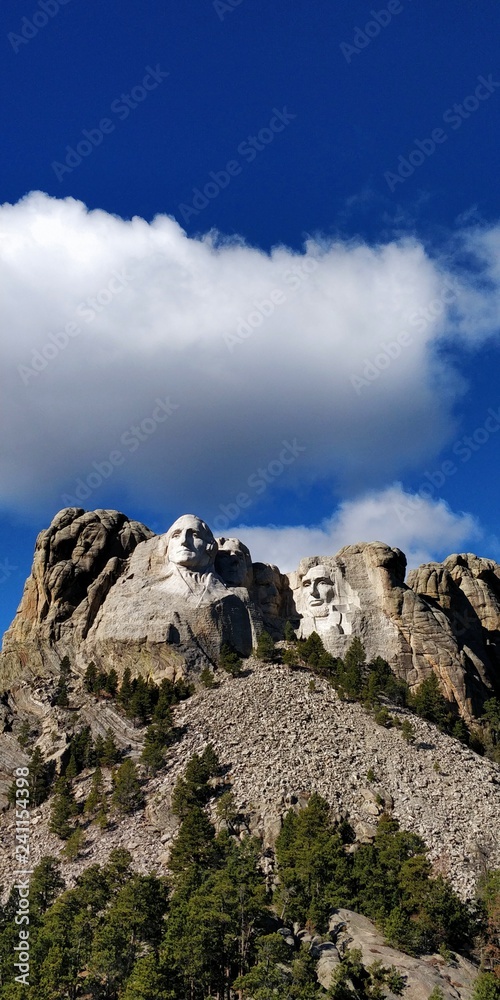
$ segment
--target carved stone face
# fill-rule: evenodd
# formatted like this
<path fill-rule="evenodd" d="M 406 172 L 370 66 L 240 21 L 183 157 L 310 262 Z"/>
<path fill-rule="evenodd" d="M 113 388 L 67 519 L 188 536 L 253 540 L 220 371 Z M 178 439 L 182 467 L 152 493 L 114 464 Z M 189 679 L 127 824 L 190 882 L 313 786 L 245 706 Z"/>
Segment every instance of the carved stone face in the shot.
<path fill-rule="evenodd" d="M 331 571 L 325 566 L 320 564 L 311 568 L 304 576 L 301 581 L 300 602 L 302 612 L 316 618 L 327 617 L 331 612 L 335 597 L 336 590 L 335 585 L 331 578 Z"/>
<path fill-rule="evenodd" d="M 252 568 L 250 552 L 246 546 L 237 539 L 221 538 L 218 541 L 218 549 L 215 559 L 215 569 L 224 582 L 230 587 L 243 587 L 248 589 L 252 582 Z"/>
<path fill-rule="evenodd" d="M 167 561 L 193 571 L 199 572 L 213 565 L 216 547 L 214 536 L 206 524 L 200 519 L 193 515 L 183 515 L 175 521 L 169 530 L 166 537 L 167 543 Z"/>
<path fill-rule="evenodd" d="M 280 612 L 281 588 L 281 576 L 277 567 L 260 563 L 253 563 L 255 592 L 258 604 L 265 615 L 271 617 L 278 617 Z"/>

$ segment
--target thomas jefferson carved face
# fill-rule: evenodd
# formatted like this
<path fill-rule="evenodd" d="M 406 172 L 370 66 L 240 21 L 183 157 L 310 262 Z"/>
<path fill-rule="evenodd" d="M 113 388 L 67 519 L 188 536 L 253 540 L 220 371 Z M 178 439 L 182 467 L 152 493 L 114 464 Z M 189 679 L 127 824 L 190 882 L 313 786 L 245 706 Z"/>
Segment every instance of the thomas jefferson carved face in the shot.
<path fill-rule="evenodd" d="M 302 579 L 301 583 L 300 598 L 301 610 L 306 614 L 316 618 L 328 616 L 331 612 L 335 596 L 335 585 L 331 578 L 331 571 L 325 566 L 320 564 L 309 569 Z"/>
<path fill-rule="evenodd" d="M 199 572 L 213 566 L 217 546 L 213 535 L 207 524 L 196 516 L 188 514 L 182 516 L 176 520 L 167 533 L 166 538 L 166 553 L 168 561 L 177 565 L 193 571 Z"/>

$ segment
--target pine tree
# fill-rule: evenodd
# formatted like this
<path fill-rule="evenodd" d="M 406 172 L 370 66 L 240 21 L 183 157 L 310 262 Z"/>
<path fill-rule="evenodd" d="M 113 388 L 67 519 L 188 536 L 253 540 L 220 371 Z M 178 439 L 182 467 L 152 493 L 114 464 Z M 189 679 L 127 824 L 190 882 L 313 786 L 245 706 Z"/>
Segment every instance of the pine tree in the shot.
<path fill-rule="evenodd" d="M 94 766 L 96 761 L 94 745 L 91 728 L 88 724 L 76 734 L 72 740 L 72 747 L 75 757 L 77 766 L 78 774 L 86 768 Z"/>
<path fill-rule="evenodd" d="M 298 652 L 296 648 L 285 648 L 282 653 L 282 662 L 293 669 L 299 665 L 299 656 Z"/>
<path fill-rule="evenodd" d="M 104 800 L 96 816 L 95 820 L 96 824 L 101 830 L 105 830 L 108 826 L 109 821 L 108 816 L 107 804 Z"/>
<path fill-rule="evenodd" d="M 194 805 L 184 818 L 170 854 L 169 863 L 170 869 L 177 878 L 186 873 L 194 874 L 197 869 L 204 870 L 214 864 L 217 854 L 214 828 L 203 810 L 200 806 Z"/>
<path fill-rule="evenodd" d="M 153 693 L 150 685 L 145 681 L 143 677 L 139 676 L 133 683 L 133 692 L 127 703 L 126 710 L 126 714 L 135 721 L 143 725 L 150 719 L 153 707 Z"/>
<path fill-rule="evenodd" d="M 126 667 L 123 676 L 121 685 L 119 690 L 118 699 L 123 708 L 127 711 L 133 692 L 133 687 L 131 677 L 131 671 L 129 667 Z"/>
<path fill-rule="evenodd" d="M 70 662 L 68 656 L 64 656 L 60 666 L 60 671 L 58 683 L 55 694 L 54 700 L 54 704 L 60 707 L 69 707 L 69 700 L 68 687 L 71 671 Z"/>
<path fill-rule="evenodd" d="M 451 735 L 465 745 L 469 745 L 470 734 L 467 726 L 462 718 L 458 718 L 453 725 L 451 732 Z"/>
<path fill-rule="evenodd" d="M 228 673 L 235 677 L 240 675 L 242 666 L 242 661 L 235 650 L 229 644 L 223 644 L 221 648 L 219 660 L 219 666 Z"/>
<path fill-rule="evenodd" d="M 79 856 L 85 842 L 85 834 L 81 827 L 77 826 L 67 838 L 65 846 L 61 852 L 63 856 L 70 860 L 76 860 Z"/>
<path fill-rule="evenodd" d="M 415 730 L 412 724 L 408 719 L 404 719 L 401 725 L 401 734 L 404 740 L 409 744 L 413 744 L 415 741 Z"/>
<path fill-rule="evenodd" d="M 330 678 L 334 676 L 336 669 L 336 660 L 330 653 L 325 650 L 319 657 L 317 665 L 315 669 L 315 673 L 322 677 Z"/>
<path fill-rule="evenodd" d="M 91 662 L 88 666 L 85 673 L 84 678 L 84 685 L 86 689 L 89 693 L 96 693 L 96 687 L 97 671 L 95 663 Z"/>
<path fill-rule="evenodd" d="M 285 641 L 294 643 L 297 642 L 297 638 L 295 630 L 291 621 L 287 620 L 285 624 L 284 631 L 284 637 Z"/>
<path fill-rule="evenodd" d="M 359 638 L 355 637 L 350 644 L 344 658 L 344 669 L 341 676 L 341 682 L 346 694 L 350 698 L 357 698 L 361 693 L 363 682 L 363 673 L 366 657 L 364 646 Z"/>
<path fill-rule="evenodd" d="M 212 671 L 209 667 L 204 667 L 200 675 L 200 680 L 204 687 L 208 689 L 213 689 L 218 687 L 217 681 L 215 680 L 214 675 Z"/>
<path fill-rule="evenodd" d="M 18 736 L 18 742 L 22 749 L 26 749 L 29 745 L 31 733 L 31 729 L 30 724 L 28 720 L 24 720 L 20 728 Z"/>
<path fill-rule="evenodd" d="M 205 748 L 201 756 L 201 764 L 205 774 L 205 781 L 218 776 L 221 770 L 221 764 L 217 753 L 212 743 L 209 743 Z"/>
<path fill-rule="evenodd" d="M 105 683 L 105 690 L 114 698 L 116 694 L 118 689 L 118 676 L 116 671 L 113 667 L 107 675 Z"/>
<path fill-rule="evenodd" d="M 113 777 L 114 790 L 112 796 L 112 803 L 118 812 L 125 815 L 130 814 L 141 808 L 143 804 L 143 796 L 135 764 L 131 758 L 126 758 L 118 768 Z"/>
<path fill-rule="evenodd" d="M 275 643 L 272 637 L 268 632 L 263 630 L 258 637 L 255 656 L 263 661 L 271 663 L 275 662 L 276 656 Z"/>
<path fill-rule="evenodd" d="M 112 729 L 108 727 L 102 746 L 102 750 L 98 759 L 98 763 L 105 767 L 111 767 L 118 762 L 120 755 L 114 737 Z M 97 752 L 97 741 L 96 743 L 96 754 Z"/>
<path fill-rule="evenodd" d="M 410 699 L 410 705 L 419 716 L 433 723 L 442 729 L 446 728 L 449 719 L 450 707 L 448 703 L 442 694 L 437 676 L 434 672 L 431 672 L 428 677 L 424 679 Z"/>
<path fill-rule="evenodd" d="M 141 762 L 150 773 L 155 773 L 163 767 L 165 763 L 165 754 L 166 746 L 165 731 L 161 725 L 152 723 L 146 731 L 144 746 L 141 756 Z"/>
<path fill-rule="evenodd" d="M 138 959 L 127 981 L 124 993 L 122 994 L 123 1000 L 169 1000 L 174 996 L 170 990 L 170 978 L 164 977 L 159 967 L 157 959 L 153 952 Z"/>
<path fill-rule="evenodd" d="M 107 688 L 108 675 L 106 671 L 102 670 L 97 673 L 95 681 L 94 692 L 97 696 L 103 696 L 104 692 L 106 692 Z"/>
<path fill-rule="evenodd" d="M 56 785 L 56 793 L 52 805 L 49 824 L 49 830 L 54 833 L 62 839 L 68 839 L 73 829 L 69 821 L 77 814 L 78 810 L 74 798 L 70 782 L 64 777 L 60 777 Z"/>
<path fill-rule="evenodd" d="M 104 739 L 102 735 L 98 734 L 95 741 L 94 748 L 94 752 L 95 760 L 97 764 L 102 764 L 102 758 L 104 750 Z"/>
<path fill-rule="evenodd" d="M 307 639 L 302 641 L 299 646 L 299 652 L 303 660 L 314 670 L 318 665 L 321 657 L 325 652 L 325 647 L 319 635 L 314 630 L 308 637 Z"/>
<path fill-rule="evenodd" d="M 42 754 L 39 748 L 36 746 L 30 759 L 29 772 L 30 798 L 32 805 L 37 806 L 45 801 L 50 791 L 51 781 L 50 771 L 48 766 L 44 761 Z"/>
<path fill-rule="evenodd" d="M 60 890 L 64 889 L 65 885 L 60 873 L 60 864 L 54 857 L 44 856 L 34 870 L 30 882 L 30 901 L 34 916 L 39 917 L 45 913 L 52 903 Z"/>
<path fill-rule="evenodd" d="M 66 768 L 64 773 L 68 780 L 73 780 L 77 776 L 78 772 L 76 760 L 74 752 L 71 752 L 71 754 Z"/>
<path fill-rule="evenodd" d="M 102 807 L 103 802 L 105 806 L 106 800 L 104 792 L 102 772 L 101 767 L 97 766 L 92 779 L 91 788 L 84 805 L 84 811 L 91 814 Z"/>
<path fill-rule="evenodd" d="M 485 702 L 483 714 L 481 721 L 485 727 L 485 739 L 484 739 L 487 755 L 496 762 L 500 762 L 500 699 L 496 698 L 491 698 Z"/>
<path fill-rule="evenodd" d="M 472 1000 L 500 1000 L 500 977 L 491 972 L 481 972 L 475 982 L 472 996 Z"/>
<path fill-rule="evenodd" d="M 481 879 L 479 885 L 478 897 L 486 918 L 483 928 L 481 947 L 482 963 L 486 969 L 500 971 L 500 869 L 495 869 L 484 874 Z"/>
<path fill-rule="evenodd" d="M 226 824 L 227 828 L 231 831 L 239 811 L 236 808 L 234 795 L 231 791 L 227 790 L 220 797 L 217 802 L 216 811 L 218 817 L 222 822 Z"/>
<path fill-rule="evenodd" d="M 185 818 L 191 809 L 205 805 L 213 794 L 213 790 L 208 785 L 209 780 L 220 774 L 221 764 L 212 744 L 208 744 L 202 755 L 194 754 L 188 762 L 183 776 L 178 779 L 174 788 L 172 799 L 172 811 L 181 819 Z"/>

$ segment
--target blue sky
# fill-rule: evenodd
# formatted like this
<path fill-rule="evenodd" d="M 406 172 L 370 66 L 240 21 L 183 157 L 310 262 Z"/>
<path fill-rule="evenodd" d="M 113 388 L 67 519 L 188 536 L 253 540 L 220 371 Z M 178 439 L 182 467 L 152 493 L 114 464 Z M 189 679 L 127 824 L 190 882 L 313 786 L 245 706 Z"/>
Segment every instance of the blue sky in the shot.
<path fill-rule="evenodd" d="M 500 559 L 498 534 L 500 199 L 497 177 L 500 105 L 497 2 L 409 0 L 342 5 L 318 0 L 144 2 L 81 0 L 4 0 L 1 17 L 4 155 L 1 166 L 2 404 L 0 574 L 0 632 L 10 623 L 30 567 L 35 536 L 64 505 L 119 508 L 160 532 L 187 509 L 204 516 L 218 534 L 236 534 L 249 542 L 254 556 L 293 569 L 301 555 L 336 551 L 342 544 L 377 538 L 405 549 L 411 564 L 464 549 Z"/>

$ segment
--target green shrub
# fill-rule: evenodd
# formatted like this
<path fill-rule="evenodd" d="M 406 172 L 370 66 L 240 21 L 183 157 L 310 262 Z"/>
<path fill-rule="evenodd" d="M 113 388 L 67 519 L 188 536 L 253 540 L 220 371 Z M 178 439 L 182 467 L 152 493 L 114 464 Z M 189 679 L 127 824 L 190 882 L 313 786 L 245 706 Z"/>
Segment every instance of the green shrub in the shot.
<path fill-rule="evenodd" d="M 236 677 L 240 675 L 243 663 L 237 652 L 228 644 L 224 644 L 221 649 L 220 653 L 219 666 L 233 677 Z"/>

